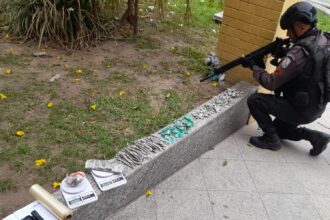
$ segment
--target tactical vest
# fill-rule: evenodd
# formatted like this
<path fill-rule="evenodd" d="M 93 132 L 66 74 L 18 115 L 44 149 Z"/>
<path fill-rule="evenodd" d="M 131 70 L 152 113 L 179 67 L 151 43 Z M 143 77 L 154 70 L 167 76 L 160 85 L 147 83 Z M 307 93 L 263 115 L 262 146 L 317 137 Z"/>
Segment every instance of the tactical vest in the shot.
<path fill-rule="evenodd" d="M 307 62 L 305 67 L 303 73 L 291 81 L 280 88 L 281 92 L 283 92 L 283 96 L 288 100 L 294 105 L 298 107 L 305 108 L 313 106 L 318 106 L 321 108 L 325 107 L 326 103 L 330 101 L 330 35 L 328 40 L 328 34 L 318 31 L 313 34 L 302 39 L 296 42 L 295 46 L 301 46 L 305 51 L 307 55 Z"/>

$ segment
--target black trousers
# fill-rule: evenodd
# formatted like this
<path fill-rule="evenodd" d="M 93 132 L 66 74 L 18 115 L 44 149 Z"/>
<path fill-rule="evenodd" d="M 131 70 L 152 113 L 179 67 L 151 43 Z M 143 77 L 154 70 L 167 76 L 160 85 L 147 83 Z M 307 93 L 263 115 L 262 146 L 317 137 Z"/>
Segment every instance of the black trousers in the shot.
<path fill-rule="evenodd" d="M 257 122 L 260 128 L 265 132 L 269 129 L 276 129 L 280 136 L 290 136 L 299 125 L 309 123 L 315 120 L 321 116 L 325 109 L 319 109 L 318 107 L 306 109 L 301 109 L 294 106 L 284 98 L 270 94 L 265 94 L 257 93 L 252 95 L 248 98 L 247 102 L 250 112 Z M 270 115 L 274 116 L 275 120 L 273 121 Z"/>

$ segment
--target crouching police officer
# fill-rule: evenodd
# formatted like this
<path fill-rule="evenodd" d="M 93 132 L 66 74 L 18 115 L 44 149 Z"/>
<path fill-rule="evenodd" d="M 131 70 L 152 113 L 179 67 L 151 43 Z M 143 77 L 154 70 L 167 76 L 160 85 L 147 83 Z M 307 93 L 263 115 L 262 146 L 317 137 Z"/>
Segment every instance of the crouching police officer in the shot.
<path fill-rule="evenodd" d="M 290 48 L 277 67 L 274 73 L 269 74 L 262 68 L 256 65 L 255 62 L 247 57 L 243 59 L 242 67 L 248 67 L 252 69 L 254 78 L 264 87 L 269 90 L 275 91 L 275 95 L 269 94 L 253 94 L 248 99 L 248 106 L 252 115 L 265 134 L 260 137 L 250 137 L 250 143 L 258 148 L 274 150 L 279 150 L 281 147 L 280 139 L 287 139 L 297 141 L 302 140 L 307 140 L 311 143 L 312 147 L 310 151 L 310 155 L 314 156 L 318 155 L 325 150 L 330 140 L 330 135 L 319 131 L 313 130 L 297 126 L 312 122 L 321 116 L 326 107 L 326 101 L 322 101 L 324 95 L 322 91 L 320 80 L 316 79 L 315 75 L 322 75 L 322 73 L 315 73 L 315 66 L 323 66 L 324 57 L 320 56 L 316 59 L 314 53 L 320 45 L 327 43 L 327 39 L 322 32 L 315 27 L 317 20 L 316 15 L 317 11 L 312 5 L 306 2 L 298 2 L 287 9 L 280 19 L 280 25 L 282 29 L 287 30 L 287 35 L 294 44 Z M 269 115 L 275 116 L 274 121 Z"/>

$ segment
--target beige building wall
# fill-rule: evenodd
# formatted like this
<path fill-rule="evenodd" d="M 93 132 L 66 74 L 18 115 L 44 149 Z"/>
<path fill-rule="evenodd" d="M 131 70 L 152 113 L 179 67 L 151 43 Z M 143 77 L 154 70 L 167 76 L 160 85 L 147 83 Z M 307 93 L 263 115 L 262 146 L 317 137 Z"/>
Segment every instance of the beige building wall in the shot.
<path fill-rule="evenodd" d="M 224 15 L 221 27 L 217 49 L 217 53 L 223 65 L 237 58 L 271 42 L 278 36 L 283 38 L 286 37 L 286 32 L 280 29 L 279 24 L 280 15 L 290 6 L 299 0 L 224 0 Z M 226 77 L 226 81 L 233 83 L 243 80 L 254 83 L 257 83 L 253 80 L 252 73 L 249 69 L 245 69 L 240 66 L 227 72 Z M 274 67 L 268 64 L 267 65 L 267 70 L 272 71 Z"/>

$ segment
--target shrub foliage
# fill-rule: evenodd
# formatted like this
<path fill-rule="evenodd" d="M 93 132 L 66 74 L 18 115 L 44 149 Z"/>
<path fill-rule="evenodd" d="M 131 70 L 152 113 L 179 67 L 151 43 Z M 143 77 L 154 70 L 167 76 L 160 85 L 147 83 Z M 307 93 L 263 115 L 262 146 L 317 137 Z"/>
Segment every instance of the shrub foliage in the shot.
<path fill-rule="evenodd" d="M 2 7 L 5 12 L 9 30 L 14 36 L 24 36 L 24 39 L 35 39 L 39 41 L 39 48 L 42 40 L 53 40 L 64 46 L 72 48 L 80 48 L 94 43 L 100 40 L 105 36 L 110 33 L 111 29 L 115 27 L 114 23 L 108 22 L 110 21 L 109 16 L 110 10 L 106 10 L 106 4 L 118 4 L 118 0 L 46 0 L 1 0 Z M 117 7 L 113 5 L 109 8 Z"/>

